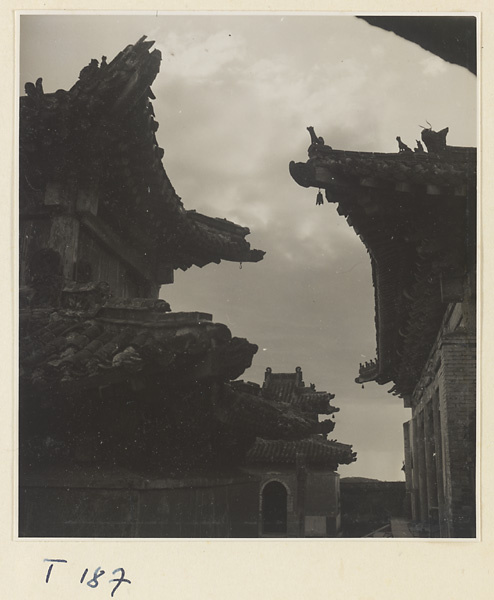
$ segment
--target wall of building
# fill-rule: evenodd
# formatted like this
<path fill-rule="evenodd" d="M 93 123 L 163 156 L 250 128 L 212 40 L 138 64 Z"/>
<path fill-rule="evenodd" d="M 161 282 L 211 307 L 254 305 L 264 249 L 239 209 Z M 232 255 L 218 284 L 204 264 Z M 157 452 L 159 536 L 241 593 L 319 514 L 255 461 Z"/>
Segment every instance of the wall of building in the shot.
<path fill-rule="evenodd" d="M 149 285 L 135 270 L 131 268 L 116 254 L 110 251 L 84 228 L 80 226 L 77 217 L 71 216 L 52 218 L 23 219 L 20 223 L 20 285 L 29 285 L 29 263 L 32 256 L 42 248 L 51 248 L 57 251 L 62 256 L 63 275 L 66 280 L 81 280 L 82 273 L 78 267 L 83 263 L 90 266 L 89 277 L 83 280 L 102 281 L 109 283 L 112 295 L 119 297 L 147 297 L 151 291 Z M 67 233 L 72 233 L 70 246 L 64 241 Z M 157 296 L 151 292 L 151 297 Z"/>
<path fill-rule="evenodd" d="M 449 306 L 437 339 L 412 398 L 412 420 L 405 425 L 405 447 L 407 486 L 413 519 L 422 524 L 425 535 L 448 537 L 475 537 L 475 431 L 476 409 L 476 363 L 475 308 L 474 298 L 471 294 L 463 301 Z"/>
<path fill-rule="evenodd" d="M 255 505 L 258 515 L 258 537 L 264 537 L 262 522 L 262 496 L 265 486 L 270 482 L 275 481 L 279 482 L 285 486 L 287 494 L 287 528 L 286 535 L 282 534 L 281 537 L 300 537 L 301 526 L 298 511 L 297 493 L 298 489 L 295 469 L 285 466 L 249 467 L 243 470 L 245 470 L 259 479 L 260 483 L 259 491 Z"/>
<path fill-rule="evenodd" d="M 49 218 L 40 218 L 36 219 L 20 220 L 19 225 L 19 240 L 20 244 L 19 253 L 19 284 L 22 286 L 28 284 L 28 264 L 33 253 L 41 249 L 48 247 L 50 235 L 51 224 Z"/>
<path fill-rule="evenodd" d="M 23 187 L 20 199 L 21 209 L 19 230 L 20 236 L 20 285 L 29 284 L 29 266 L 32 256 L 41 249 L 49 248 L 58 252 L 61 258 L 62 273 L 65 280 L 90 281 L 103 281 L 109 284 L 113 295 L 119 297 L 158 297 L 159 285 L 156 280 L 156 275 L 150 267 L 151 259 L 146 254 L 144 249 L 121 239 L 115 230 L 116 222 L 106 222 L 98 217 L 98 196 L 95 190 L 87 190 L 76 187 L 75 182 L 53 182 L 48 184 L 34 196 L 31 189 L 27 193 Z"/>
<path fill-rule="evenodd" d="M 259 483 L 255 480 L 246 478 L 194 480 L 163 481 L 126 487 L 109 476 L 106 484 L 95 485 L 87 484 L 82 486 L 72 483 L 63 487 L 63 478 L 61 474 L 59 486 L 24 485 L 19 490 L 19 536 L 24 537 L 134 537 L 142 538 L 169 537 L 202 538 L 258 537 L 258 509 Z"/>
<path fill-rule="evenodd" d="M 265 486 L 272 481 L 278 481 L 285 486 L 287 493 L 287 526 L 286 537 L 335 537 L 340 535 L 341 522 L 340 515 L 339 482 L 339 475 L 332 471 L 310 467 L 297 474 L 296 466 L 286 465 L 269 465 L 267 466 L 249 466 L 246 470 L 260 479 L 260 487 L 257 505 L 259 517 L 259 537 L 265 537 L 262 525 L 262 496 Z"/>
<path fill-rule="evenodd" d="M 340 482 L 342 514 L 342 537 L 362 537 L 388 524 L 391 517 L 408 517 L 407 508 L 405 482 L 357 481 L 349 481 L 344 479 Z"/>
<path fill-rule="evenodd" d="M 305 495 L 305 537 L 312 537 L 339 536 L 341 527 L 340 494 L 340 476 L 335 472 L 312 468 L 308 470 L 307 475 Z"/>
<path fill-rule="evenodd" d="M 77 253 L 77 260 L 82 260 L 88 262 L 91 266 L 91 281 L 106 281 L 110 286 L 111 291 L 114 296 L 127 298 L 134 297 L 146 297 L 146 290 L 142 289 L 143 283 L 127 266 L 119 257 L 109 251 L 91 235 L 82 228 L 79 235 L 79 241 Z"/>

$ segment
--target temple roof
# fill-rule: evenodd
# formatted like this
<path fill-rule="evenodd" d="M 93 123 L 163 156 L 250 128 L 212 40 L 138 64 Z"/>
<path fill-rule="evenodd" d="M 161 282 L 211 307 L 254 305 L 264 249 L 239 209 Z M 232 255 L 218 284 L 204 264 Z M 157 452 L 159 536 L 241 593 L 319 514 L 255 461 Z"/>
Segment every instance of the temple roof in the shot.
<path fill-rule="evenodd" d="M 304 187 L 319 187 L 336 191 L 339 183 L 346 185 L 351 184 L 388 191 L 405 192 L 421 192 L 431 196 L 435 196 L 452 192 L 457 196 L 466 195 L 466 185 L 475 185 L 476 167 L 476 148 L 449 147 L 447 153 L 440 155 L 435 154 L 410 152 L 385 153 L 336 150 L 324 145 L 310 147 L 308 163 L 290 163 L 290 173 L 297 183 Z"/>
<path fill-rule="evenodd" d="M 228 401 L 228 412 L 223 421 L 231 430 L 242 431 L 253 433 L 258 437 L 268 440 L 299 440 L 314 434 L 327 433 L 333 429 L 333 422 L 329 429 L 324 422 L 315 421 L 305 412 L 284 404 L 276 403 L 265 397 L 245 392 L 233 382 L 226 387 L 224 399 Z"/>
<path fill-rule="evenodd" d="M 356 453 L 352 451 L 352 446 L 334 441 L 328 441 L 321 436 L 313 435 L 306 439 L 295 441 L 271 440 L 257 439 L 254 445 L 247 454 L 247 463 L 252 465 L 257 464 L 283 464 L 294 465 L 300 461 L 302 461 L 309 466 L 319 466 L 336 470 L 339 464 L 350 464 L 356 460 Z"/>
<path fill-rule="evenodd" d="M 293 427 L 297 417 L 307 423 L 304 435 L 300 435 L 304 430 L 300 424 L 296 429 L 299 439 L 290 439 L 288 428 L 282 438 L 273 431 L 268 435 L 259 433 L 256 442 L 247 455 L 247 464 L 276 464 L 293 464 L 302 458 L 308 465 L 323 466 L 335 471 L 339 464 L 348 464 L 356 460 L 356 453 L 352 452 L 352 446 L 325 439 L 334 428 L 335 424 L 332 419 L 319 420 L 319 415 L 336 413 L 340 409 L 329 404 L 335 396 L 327 392 L 318 392 L 313 383 L 308 387 L 304 385 L 302 370 L 299 366 L 292 373 L 275 373 L 268 367 L 265 373 L 265 378 L 262 388 L 255 383 L 233 382 L 231 386 L 239 392 L 247 392 L 251 398 L 256 396 L 280 411 L 283 416 L 288 419 L 288 424 Z M 260 419 L 269 422 L 261 409 L 255 413 Z"/>
<path fill-rule="evenodd" d="M 154 42 L 147 42 L 144 35 L 136 44 L 128 46 L 107 64 L 104 56 L 100 63 L 95 59 L 81 71 L 79 79 L 68 91 L 59 90 L 54 93 L 44 93 L 41 79 L 25 86 L 27 96 L 21 98 L 20 119 L 20 161 L 21 215 L 45 212 L 55 207 L 45 207 L 42 193 L 46 186 L 58 181 L 76 181 L 79 189 L 98 190 L 97 219 L 112 225 L 113 232 L 134 246 L 140 248 L 148 263 L 159 270 L 159 265 L 184 269 L 224 260 L 255 262 L 262 259 L 264 252 L 252 249 L 245 239 L 250 230 L 223 219 L 215 219 L 186 210 L 167 176 L 162 163 L 164 152 L 159 146 L 155 134 L 159 126 L 150 99 L 154 97 L 150 87 L 159 71 L 162 54 L 157 50 L 149 51 Z"/>
<path fill-rule="evenodd" d="M 144 298 L 111 298 L 104 283 L 70 283 L 63 288 L 58 306 L 37 306 L 34 291 L 26 288 L 21 289 L 20 331 L 20 384 L 22 392 L 23 406 L 33 402 L 43 411 L 47 403 L 54 409 L 69 396 L 72 402 L 90 407 L 101 391 L 110 387 L 140 390 L 148 400 L 139 407 L 143 415 L 152 410 L 149 404 L 151 395 L 160 403 L 171 402 L 170 398 L 183 398 L 187 404 L 187 390 L 200 384 L 203 416 L 195 415 L 200 427 L 206 430 L 217 427 L 220 433 L 218 439 L 226 439 L 234 447 L 238 444 L 247 450 L 258 436 L 268 439 L 298 440 L 315 433 L 328 433 L 328 426 L 315 420 L 302 409 L 271 401 L 230 381 L 241 375 L 250 365 L 258 347 L 244 339 L 233 337 L 225 325 L 213 323 L 211 315 L 204 313 L 173 313 L 167 301 Z M 209 391 L 213 381 L 219 387 L 219 395 L 213 406 L 209 405 Z"/>
<path fill-rule="evenodd" d="M 358 234 L 370 255 L 375 293 L 376 317 L 377 359 L 361 366 L 358 383 L 374 380 L 381 384 L 394 381 L 392 392 L 404 396 L 411 394 L 436 337 L 448 303 L 462 298 L 464 280 L 467 273 L 475 272 L 476 149 L 470 148 L 450 147 L 432 144 L 429 152 L 405 151 L 391 154 L 334 150 L 311 134 L 313 142 L 309 148 L 309 160 L 304 163 L 290 162 L 290 174 L 299 185 L 324 189 L 327 201 L 336 203 L 338 212 Z M 447 128 L 438 134 L 428 129 L 421 135 L 424 142 L 433 134 L 445 139 Z"/>
<path fill-rule="evenodd" d="M 211 315 L 203 313 L 172 313 L 168 304 L 163 300 L 141 299 L 110 299 L 103 304 L 91 303 L 87 296 L 94 295 L 96 286 L 74 284 L 64 290 L 60 308 L 23 308 L 20 313 L 20 382 L 28 389 L 87 389 L 139 377 L 169 378 L 171 372 L 176 381 L 214 376 L 227 380 L 237 378 L 250 364 L 258 347 L 242 339 L 234 338 L 225 325 L 213 323 Z"/>
<path fill-rule="evenodd" d="M 295 372 L 289 373 L 273 373 L 271 368 L 267 367 L 265 374 L 265 380 L 262 388 L 262 392 L 265 397 L 302 411 L 308 415 L 311 415 L 314 420 L 318 420 L 318 415 L 323 414 L 331 414 L 339 411 L 339 408 L 335 407 L 330 404 L 335 395 L 324 391 L 317 391 L 312 383 L 308 388 L 302 379 L 303 375 L 300 367 L 296 367 Z M 323 421 L 323 423 L 332 423 L 332 421 Z"/>

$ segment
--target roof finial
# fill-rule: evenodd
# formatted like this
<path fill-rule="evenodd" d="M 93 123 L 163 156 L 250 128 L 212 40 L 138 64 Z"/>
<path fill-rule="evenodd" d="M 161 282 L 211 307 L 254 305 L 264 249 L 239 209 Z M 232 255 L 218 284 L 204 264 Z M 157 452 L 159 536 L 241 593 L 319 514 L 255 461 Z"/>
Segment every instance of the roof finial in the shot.
<path fill-rule="evenodd" d="M 316 133 L 315 132 L 314 127 L 310 126 L 306 128 L 309 132 L 311 139 L 311 143 L 313 144 L 317 144 L 324 145 L 324 139 L 321 137 L 317 137 Z"/>
<path fill-rule="evenodd" d="M 443 129 L 438 132 L 433 131 L 431 126 L 429 129 L 423 128 L 423 131 L 421 133 L 421 137 L 429 153 L 443 153 L 446 149 L 446 137 L 450 129 L 447 127 Z"/>
<path fill-rule="evenodd" d="M 397 136 L 396 139 L 398 142 L 399 150 L 400 154 L 402 152 L 412 152 L 412 150 L 404 143 L 402 141 L 400 136 Z"/>

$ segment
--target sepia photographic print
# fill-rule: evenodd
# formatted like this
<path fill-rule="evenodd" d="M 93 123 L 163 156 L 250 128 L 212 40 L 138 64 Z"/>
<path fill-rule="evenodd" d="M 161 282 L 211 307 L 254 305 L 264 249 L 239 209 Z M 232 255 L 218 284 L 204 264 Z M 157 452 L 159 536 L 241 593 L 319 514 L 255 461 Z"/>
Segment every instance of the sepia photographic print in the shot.
<path fill-rule="evenodd" d="M 18 534 L 19 538 L 423 538 L 474 539 L 478 537 L 477 382 L 477 16 L 469 14 L 402 15 L 269 13 L 39 14 L 19 15 L 18 204 L 19 266 Z"/>

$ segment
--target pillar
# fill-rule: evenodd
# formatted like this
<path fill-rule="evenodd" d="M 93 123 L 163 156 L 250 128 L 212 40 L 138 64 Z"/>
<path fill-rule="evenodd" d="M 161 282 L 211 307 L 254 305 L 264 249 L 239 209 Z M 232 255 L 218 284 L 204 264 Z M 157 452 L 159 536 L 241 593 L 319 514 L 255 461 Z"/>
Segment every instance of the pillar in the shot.
<path fill-rule="evenodd" d="M 433 428 L 435 451 L 435 457 L 436 477 L 439 519 L 440 537 L 447 537 L 447 530 L 445 510 L 444 482 L 443 465 L 443 444 L 441 432 L 441 417 L 439 405 L 439 395 L 437 390 L 432 399 L 432 406 Z"/>
<path fill-rule="evenodd" d="M 411 421 L 412 427 L 412 481 L 413 485 L 412 490 L 412 518 L 415 522 L 420 520 L 420 513 L 419 490 L 420 485 L 419 480 L 419 447 L 418 449 L 419 442 L 418 414 L 415 414 Z"/>
<path fill-rule="evenodd" d="M 443 454 L 445 489 L 445 515 L 447 522 L 448 537 L 473 537 L 475 533 L 475 441 L 469 433 L 469 423 L 474 422 L 476 405 L 476 377 L 475 338 L 466 332 L 458 331 L 444 336 L 441 347 L 442 359 L 440 395 L 441 431 L 443 442 Z"/>
<path fill-rule="evenodd" d="M 418 481 L 418 489 L 420 513 L 420 520 L 423 522 L 428 522 L 428 507 L 427 484 L 425 452 L 424 427 L 424 414 L 422 410 L 417 416 L 418 429 L 417 433 Z"/>
<path fill-rule="evenodd" d="M 432 405 L 430 400 L 425 406 L 423 411 L 424 419 L 424 440 L 425 462 L 426 471 L 427 493 L 428 517 L 429 524 L 432 528 L 437 522 L 438 516 L 438 501 L 437 490 L 436 467 L 434 453 L 435 455 L 435 444 L 433 426 Z"/>
<path fill-rule="evenodd" d="M 410 511 L 413 520 L 415 511 L 414 509 L 413 474 L 412 439 L 413 431 L 412 421 L 409 421 L 403 424 L 404 442 L 404 455 L 405 461 L 404 461 L 406 485 L 406 490 L 408 505 L 407 510 Z"/>

